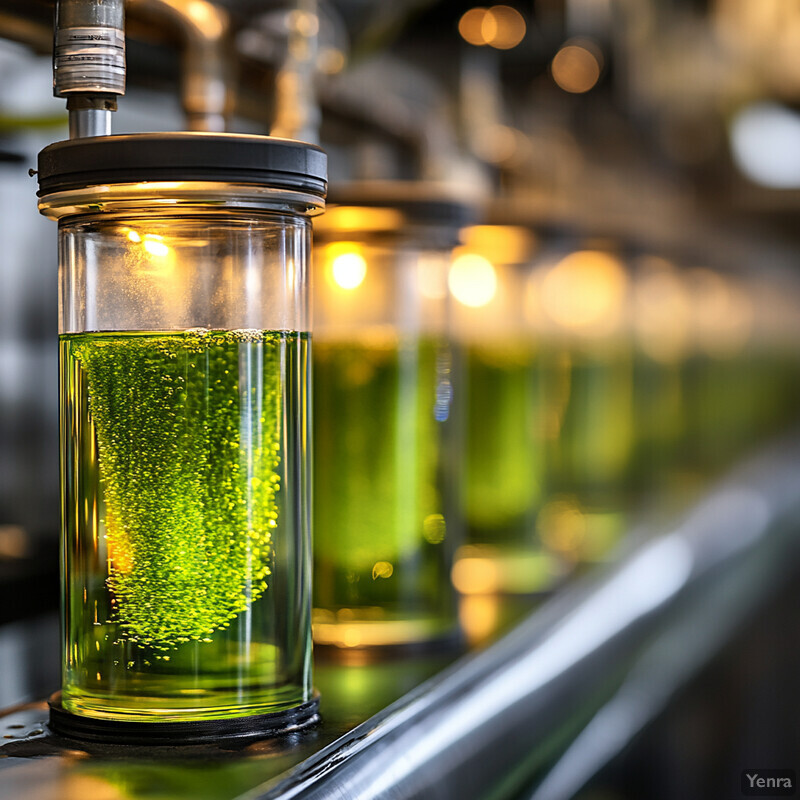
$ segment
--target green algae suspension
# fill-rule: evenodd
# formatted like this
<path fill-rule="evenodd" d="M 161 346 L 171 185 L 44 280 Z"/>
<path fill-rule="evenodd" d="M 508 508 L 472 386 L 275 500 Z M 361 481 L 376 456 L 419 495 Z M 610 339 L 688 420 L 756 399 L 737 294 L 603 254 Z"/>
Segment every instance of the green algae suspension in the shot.
<path fill-rule="evenodd" d="M 259 598 L 268 584 L 271 530 L 277 525 L 276 493 L 279 488 L 278 422 L 280 335 L 253 331 L 207 332 L 201 330 L 169 335 L 82 334 L 64 337 L 66 363 L 85 373 L 89 414 L 97 442 L 99 476 L 105 499 L 104 525 L 109 567 L 107 586 L 116 601 L 113 616 L 120 625 L 122 637 L 157 649 L 211 637 Z M 239 386 L 240 348 L 259 375 L 253 385 Z"/>
<path fill-rule="evenodd" d="M 69 539 L 85 539 L 85 526 L 94 526 L 95 553 L 67 549 L 70 571 L 88 576 L 67 599 L 68 666 L 78 688 L 72 697 L 68 679 L 64 694 L 79 705 L 87 701 L 87 682 L 101 695 L 130 684 L 169 697 L 169 705 L 191 705 L 203 691 L 234 692 L 224 687 L 226 671 L 248 671 L 251 690 L 263 700 L 280 676 L 280 650 L 273 642 L 252 640 L 252 620 L 275 602 L 270 596 L 279 531 L 292 515 L 283 492 L 289 467 L 281 445 L 285 408 L 308 361 L 306 334 L 251 330 L 213 331 L 195 329 L 172 333 L 88 333 L 61 335 L 62 422 L 68 429 L 65 472 L 77 496 L 65 497 L 65 507 L 74 510 L 67 524 Z"/>

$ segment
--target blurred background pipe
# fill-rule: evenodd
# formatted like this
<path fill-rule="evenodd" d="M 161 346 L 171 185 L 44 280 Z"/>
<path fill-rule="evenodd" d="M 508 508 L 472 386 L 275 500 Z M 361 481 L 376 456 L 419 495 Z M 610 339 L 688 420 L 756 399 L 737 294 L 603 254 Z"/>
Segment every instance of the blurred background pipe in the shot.
<path fill-rule="evenodd" d="M 177 28 L 182 39 L 181 101 L 186 118 L 186 129 L 196 131 L 224 131 L 233 106 L 233 79 L 229 45 L 230 23 L 228 13 L 223 9 L 205 0 L 128 0 L 128 9 L 143 16 L 151 14 L 168 21 Z"/>
<path fill-rule="evenodd" d="M 318 48 L 319 20 L 317 0 L 297 0 L 294 9 L 288 13 L 288 37 L 286 57 L 276 76 L 276 108 L 275 119 L 271 132 L 273 136 L 318 143 L 321 116 L 314 85 Z"/>

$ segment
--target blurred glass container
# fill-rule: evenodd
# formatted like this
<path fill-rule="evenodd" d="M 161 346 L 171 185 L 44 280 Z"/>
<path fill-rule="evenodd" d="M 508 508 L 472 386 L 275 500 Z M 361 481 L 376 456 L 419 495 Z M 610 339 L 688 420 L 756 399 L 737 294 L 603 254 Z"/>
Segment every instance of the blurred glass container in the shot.
<path fill-rule="evenodd" d="M 705 267 L 694 267 L 685 271 L 690 310 L 690 350 L 685 369 L 688 414 L 685 447 L 689 466 L 702 476 L 714 474 L 770 436 L 786 431 L 789 426 L 797 423 L 800 397 L 800 345 L 798 307 L 798 283 L 795 275 L 770 270 L 767 264 L 759 271 L 734 271 L 735 264 L 727 271 Z"/>
<path fill-rule="evenodd" d="M 254 136 L 174 133 L 118 136 L 60 142 L 42 150 L 39 161 L 40 211 L 59 221 L 63 639 L 63 712 L 56 707 L 56 726 L 81 734 L 78 718 L 135 723 L 217 721 L 296 710 L 295 725 L 312 717 L 310 614 L 309 334 L 307 272 L 310 249 L 310 216 L 324 207 L 326 158 L 312 145 Z"/>
<path fill-rule="evenodd" d="M 459 551 L 452 578 L 457 589 L 464 595 L 496 593 L 531 594 L 549 589 L 559 571 L 551 553 L 543 548 L 535 530 L 536 516 L 542 500 L 545 474 L 544 401 L 540 367 L 533 327 L 525 314 L 525 292 L 537 240 L 529 229 L 517 226 L 481 225 L 466 229 L 464 246 L 456 249 L 449 275 L 449 288 L 453 298 L 454 335 L 463 354 L 465 382 L 465 435 L 462 498 L 467 543 Z"/>
<path fill-rule="evenodd" d="M 640 254 L 632 261 L 631 326 L 634 349 L 634 414 L 635 440 L 634 467 L 631 471 L 631 481 L 635 488 L 649 496 L 684 490 L 682 460 L 687 417 L 684 377 L 684 367 L 690 348 L 690 304 L 687 283 L 682 272 L 670 259 L 649 254 Z"/>
<path fill-rule="evenodd" d="M 543 542 L 569 562 L 591 562 L 604 559 L 625 528 L 631 461 L 634 443 L 633 404 L 633 361 L 629 322 L 630 283 L 627 268 L 614 244 L 603 240 L 591 241 L 562 237 L 541 252 L 529 282 L 526 300 L 529 316 L 538 328 L 545 395 L 546 418 L 545 423 L 547 478 L 546 497 L 536 521 Z"/>
<path fill-rule="evenodd" d="M 684 366 L 684 378 L 687 400 L 687 426 L 685 444 L 687 466 L 705 479 L 727 466 L 756 441 L 756 419 L 769 385 L 756 379 L 756 369 L 759 365 L 754 338 L 754 313 L 753 302 L 741 278 L 706 267 L 693 267 L 686 270 L 685 277 L 690 307 L 690 351 Z"/>
<path fill-rule="evenodd" d="M 458 633 L 457 609 L 449 575 L 460 526 L 453 496 L 458 399 L 457 368 L 449 341 L 447 272 L 460 229 L 470 221 L 470 206 L 437 195 L 437 190 L 423 184 L 377 183 L 343 186 L 333 190 L 331 212 L 315 226 L 314 296 L 314 524 L 315 528 L 314 641 L 338 649 L 433 645 L 456 640 Z"/>

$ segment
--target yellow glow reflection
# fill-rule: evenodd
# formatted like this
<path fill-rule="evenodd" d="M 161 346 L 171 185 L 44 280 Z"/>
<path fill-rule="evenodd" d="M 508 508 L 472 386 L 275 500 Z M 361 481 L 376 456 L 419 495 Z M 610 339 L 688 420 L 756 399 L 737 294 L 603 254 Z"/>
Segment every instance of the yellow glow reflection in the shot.
<path fill-rule="evenodd" d="M 334 285 L 347 291 L 355 290 L 363 283 L 367 272 L 367 262 L 362 254 L 360 246 L 355 243 L 342 242 L 332 244 L 325 249 L 325 256 L 328 266 L 328 273 Z"/>
<path fill-rule="evenodd" d="M 528 260 L 531 256 L 536 244 L 535 236 L 524 227 L 505 225 L 475 225 L 466 229 L 463 234 L 466 248 L 483 256 L 495 265 L 505 265 L 520 264 Z"/>
<path fill-rule="evenodd" d="M 373 580 L 380 578 L 390 578 L 394 572 L 394 567 L 390 562 L 384 561 L 378 561 L 373 565 L 372 576 Z"/>
<path fill-rule="evenodd" d="M 153 233 L 142 233 L 133 229 L 128 229 L 126 235 L 128 240 L 139 247 L 130 247 L 129 254 L 132 259 L 132 267 L 141 274 L 162 277 L 170 275 L 176 266 L 176 254 L 173 248 L 166 243 L 163 236 Z"/>
<path fill-rule="evenodd" d="M 161 239 L 161 237 L 153 235 L 146 235 L 142 243 L 144 249 L 148 254 L 157 258 L 165 258 L 169 255 L 170 249 Z"/>
<path fill-rule="evenodd" d="M 551 72 L 554 80 L 560 88 L 570 93 L 585 93 L 592 89 L 600 78 L 602 67 L 601 58 L 597 48 L 588 42 L 573 40 L 563 46 L 554 57 L 551 63 Z"/>
<path fill-rule="evenodd" d="M 190 0 L 184 7 L 185 12 L 190 19 L 203 31 L 204 36 L 210 39 L 215 39 L 221 37 L 224 33 L 223 19 L 221 17 L 221 11 L 218 10 L 211 4 L 202 0 Z"/>
<path fill-rule="evenodd" d="M 448 277 L 448 284 L 451 292 L 458 301 L 468 307 L 477 308 L 487 305 L 495 296 L 497 289 L 497 275 L 494 267 L 487 259 L 480 255 L 473 253 L 462 253 L 453 260 Z"/>
<path fill-rule="evenodd" d="M 335 259 L 332 265 L 332 271 L 334 279 L 341 288 L 348 290 L 354 289 L 361 285 L 366 275 L 367 267 L 365 259 L 359 253 L 347 253 L 339 256 Z"/>
<path fill-rule="evenodd" d="M 465 595 L 490 594 L 497 592 L 502 584 L 501 575 L 498 565 L 493 559 L 477 556 L 466 556 L 457 560 L 452 569 L 452 583 L 458 592 Z"/>
<path fill-rule="evenodd" d="M 402 227 L 404 223 L 403 214 L 395 209 L 387 208 L 376 208 L 365 206 L 333 205 L 326 209 L 325 215 L 314 220 L 314 229 L 327 235 L 335 235 L 372 232 L 385 231 L 389 232 L 396 231 Z"/>
<path fill-rule="evenodd" d="M 346 648 L 367 647 L 423 641 L 437 633 L 435 623 L 422 620 L 393 620 L 385 618 L 379 608 L 375 610 L 381 614 L 374 619 L 364 620 L 349 620 L 344 613 L 350 609 L 340 609 L 333 621 L 322 616 L 317 609 L 314 613 L 313 632 L 314 643 Z"/>
<path fill-rule="evenodd" d="M 541 293 L 542 303 L 547 314 L 557 323 L 572 330 L 592 332 L 608 332 L 618 327 L 622 320 L 627 286 L 627 277 L 623 266 L 619 260 L 604 252 L 586 250 L 570 254 L 560 262 L 543 279 Z"/>
<path fill-rule="evenodd" d="M 500 597 L 496 595 L 469 595 L 461 598 L 459 604 L 459 617 L 462 629 L 470 645 L 475 646 L 489 639 L 498 629 L 500 622 Z"/>

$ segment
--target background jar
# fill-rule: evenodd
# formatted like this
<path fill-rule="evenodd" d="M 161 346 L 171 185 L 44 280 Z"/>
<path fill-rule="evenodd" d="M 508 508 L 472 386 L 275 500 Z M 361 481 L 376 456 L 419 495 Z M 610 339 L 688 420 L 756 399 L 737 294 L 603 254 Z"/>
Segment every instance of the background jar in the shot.
<path fill-rule="evenodd" d="M 314 293 L 314 414 L 315 436 L 314 481 L 315 566 L 314 643 L 342 649 L 430 645 L 457 638 L 457 609 L 449 574 L 461 527 L 455 494 L 459 415 L 458 366 L 450 343 L 447 280 L 452 250 L 471 215 L 469 207 L 449 199 L 437 199 L 432 187 L 385 183 L 340 187 L 334 191 L 332 213 L 315 226 Z"/>
<path fill-rule="evenodd" d="M 543 501 L 546 474 L 544 429 L 547 416 L 538 341 L 533 324 L 526 312 L 528 285 L 539 243 L 534 233 L 526 227 L 502 224 L 480 224 L 465 230 L 464 245 L 456 249 L 448 283 L 453 302 L 454 335 L 463 356 L 466 391 L 462 502 L 466 529 L 466 544 L 457 552 L 453 580 L 462 597 L 462 616 L 468 635 L 472 635 L 472 618 L 484 619 L 483 615 L 469 613 L 469 607 L 482 602 L 481 595 L 527 595 L 549 591 L 559 572 L 559 566 L 536 534 L 536 516 Z"/>
<path fill-rule="evenodd" d="M 131 722 L 218 720 L 312 708 L 310 645 L 309 324 L 306 272 L 310 248 L 308 215 L 322 211 L 327 159 L 315 146 L 254 136 L 175 133 L 120 136 L 56 143 L 39 154 L 40 211 L 59 222 L 63 640 L 63 709 L 70 715 Z"/>

